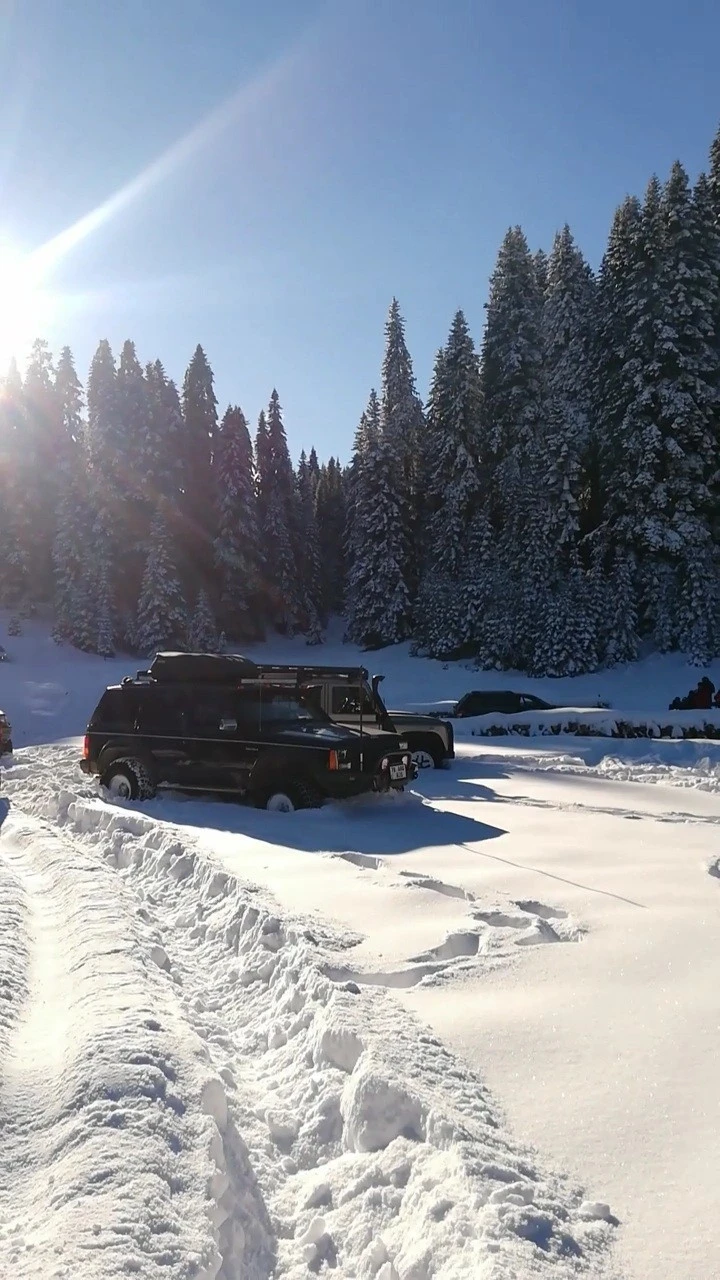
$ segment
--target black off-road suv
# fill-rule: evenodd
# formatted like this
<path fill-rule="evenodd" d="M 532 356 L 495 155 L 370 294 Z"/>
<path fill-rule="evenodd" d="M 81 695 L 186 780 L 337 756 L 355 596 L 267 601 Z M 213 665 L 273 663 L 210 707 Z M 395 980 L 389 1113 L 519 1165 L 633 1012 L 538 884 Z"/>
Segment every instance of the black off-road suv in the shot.
<path fill-rule="evenodd" d="M 259 807 L 280 811 L 317 807 L 327 798 L 344 798 L 372 791 L 401 790 L 416 774 L 408 749 L 402 749 L 398 735 L 387 733 L 369 737 L 335 724 L 297 690 L 259 680 L 259 670 L 250 660 L 237 656 L 159 653 L 149 669 L 106 689 L 89 723 L 80 766 L 85 774 L 96 775 L 111 794 L 124 799 L 150 799 L 159 788 L 245 795 Z"/>

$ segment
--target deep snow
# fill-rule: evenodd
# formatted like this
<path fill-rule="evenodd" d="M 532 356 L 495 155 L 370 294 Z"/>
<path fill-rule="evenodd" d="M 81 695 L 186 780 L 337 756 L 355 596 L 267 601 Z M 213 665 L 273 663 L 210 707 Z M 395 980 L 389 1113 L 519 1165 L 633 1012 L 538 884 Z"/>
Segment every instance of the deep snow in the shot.
<path fill-rule="evenodd" d="M 7 644 L 14 661 L 0 666 L 0 704 L 14 719 L 16 744 L 31 743 L 1 775 L 6 814 L 0 839 L 0 1268 L 2 1277 L 191 1276 L 304 1276 L 318 1273 L 403 1280 L 439 1277 L 623 1276 L 624 1280 L 707 1280 L 720 1272 L 715 1166 L 720 1123 L 715 1077 L 718 1058 L 720 743 L 476 738 L 458 721 L 458 758 L 451 770 L 424 773 L 411 796 L 365 800 L 312 813 L 272 815 L 210 800 L 163 798 L 143 806 L 112 805 L 78 773 L 76 742 L 102 686 L 138 665 L 58 651 L 39 626 Z M 537 681 L 442 667 L 393 650 L 360 659 L 388 676 L 382 689 L 390 706 L 453 698 L 471 687 L 527 688 L 558 702 L 608 701 L 651 713 L 698 679 L 678 658 L 663 658 L 574 682 Z M 278 660 L 356 662 L 357 651 L 279 641 L 263 655 Z"/>

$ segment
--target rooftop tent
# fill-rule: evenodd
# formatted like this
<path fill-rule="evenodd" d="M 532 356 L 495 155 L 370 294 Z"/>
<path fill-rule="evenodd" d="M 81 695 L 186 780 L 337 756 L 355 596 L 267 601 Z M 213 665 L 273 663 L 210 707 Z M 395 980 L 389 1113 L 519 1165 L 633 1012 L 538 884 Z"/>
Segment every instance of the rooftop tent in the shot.
<path fill-rule="evenodd" d="M 196 682 L 220 684 L 230 684 L 245 679 L 253 679 L 258 677 L 258 669 L 255 663 L 241 655 L 219 655 L 199 653 L 184 653 L 165 652 L 156 654 L 148 673 L 159 682 Z"/>

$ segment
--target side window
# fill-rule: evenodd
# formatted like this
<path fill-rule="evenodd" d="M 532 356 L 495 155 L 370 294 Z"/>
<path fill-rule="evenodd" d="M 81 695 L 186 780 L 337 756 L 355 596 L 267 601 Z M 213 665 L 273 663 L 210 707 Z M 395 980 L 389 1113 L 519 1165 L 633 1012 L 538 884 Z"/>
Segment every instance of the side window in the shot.
<path fill-rule="evenodd" d="M 362 715 L 368 717 L 374 717 L 375 709 L 371 698 L 367 690 L 356 685 L 334 685 L 331 692 L 331 715 L 336 716 L 348 715 L 359 716 L 362 703 Z"/>
<path fill-rule="evenodd" d="M 170 688 L 157 688 L 140 695 L 136 721 L 140 731 L 148 734 L 174 736 L 182 736 L 187 730 L 183 698 L 181 691 Z"/>
<path fill-rule="evenodd" d="M 503 697 L 503 710 L 507 713 L 515 713 L 521 710 L 522 700 L 518 694 L 508 693 Z"/>
<path fill-rule="evenodd" d="M 223 720 L 238 721 L 238 698 L 236 692 L 231 689 L 196 686 L 188 696 L 188 731 L 192 736 L 207 737 L 218 737 L 221 731 L 220 726 Z"/>
<path fill-rule="evenodd" d="M 132 691 L 111 688 L 104 693 L 91 719 L 92 727 L 108 731 L 119 732 L 131 730 L 135 719 L 136 709 L 136 700 Z"/>

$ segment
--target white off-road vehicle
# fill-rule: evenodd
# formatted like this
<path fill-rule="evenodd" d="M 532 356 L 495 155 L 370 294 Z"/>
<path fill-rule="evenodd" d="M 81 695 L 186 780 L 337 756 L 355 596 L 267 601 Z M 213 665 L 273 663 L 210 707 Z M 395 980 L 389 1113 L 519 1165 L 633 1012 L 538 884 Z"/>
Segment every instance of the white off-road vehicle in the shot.
<path fill-rule="evenodd" d="M 407 745 L 417 769 L 440 768 L 454 758 L 454 737 L 452 724 L 439 716 L 386 709 L 378 688 L 384 677 L 376 674 L 371 679 L 365 667 L 343 667 L 258 664 L 259 679 L 273 684 L 286 683 L 299 687 L 305 696 L 335 722 L 369 734 L 396 732 Z"/>

